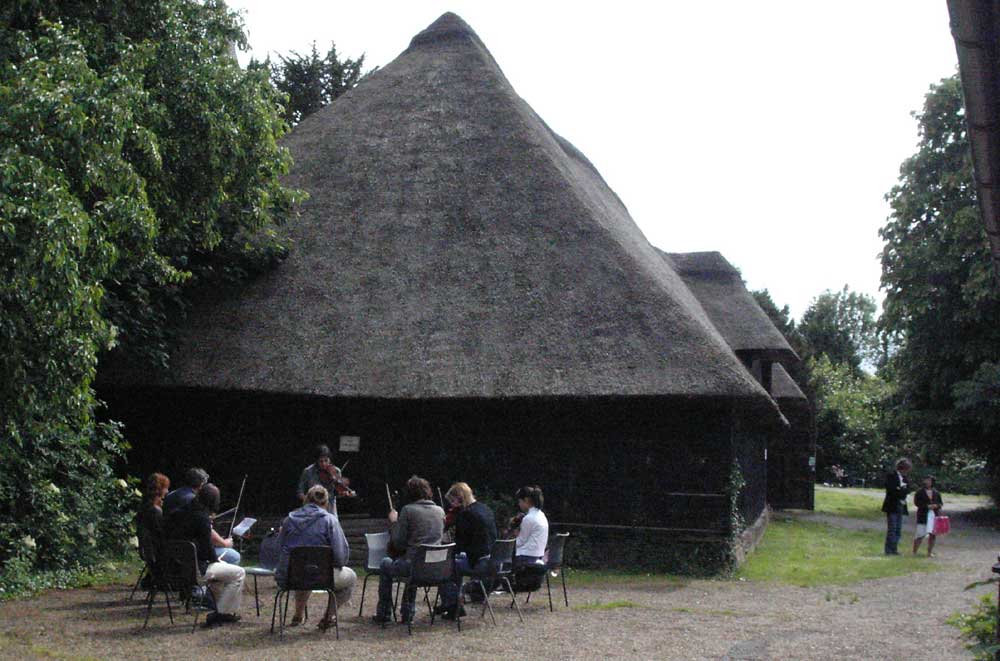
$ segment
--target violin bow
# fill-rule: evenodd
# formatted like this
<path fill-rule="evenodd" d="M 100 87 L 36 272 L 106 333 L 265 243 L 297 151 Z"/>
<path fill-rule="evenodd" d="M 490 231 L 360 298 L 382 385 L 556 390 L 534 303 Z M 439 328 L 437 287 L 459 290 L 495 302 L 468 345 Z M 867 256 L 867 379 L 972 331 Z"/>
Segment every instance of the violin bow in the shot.
<path fill-rule="evenodd" d="M 231 538 L 232 536 L 232 532 L 235 526 L 238 511 L 244 491 L 245 485 L 247 479 L 247 475 L 245 474 L 242 482 L 238 498 L 236 505 L 233 510 L 233 516 L 228 537 Z"/>
<path fill-rule="evenodd" d="M 436 487 L 439 499 L 440 506 L 444 509 L 444 502 L 441 490 L 439 486 L 437 487 Z"/>
<path fill-rule="evenodd" d="M 392 498 L 388 482 L 385 482 L 385 487 L 390 510 L 394 509 L 393 505 Z"/>

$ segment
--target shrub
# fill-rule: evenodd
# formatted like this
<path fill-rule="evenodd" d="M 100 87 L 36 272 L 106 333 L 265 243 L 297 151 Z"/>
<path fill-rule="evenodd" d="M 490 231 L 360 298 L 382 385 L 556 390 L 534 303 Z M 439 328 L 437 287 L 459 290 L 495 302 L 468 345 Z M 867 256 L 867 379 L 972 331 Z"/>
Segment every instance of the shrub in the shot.
<path fill-rule="evenodd" d="M 982 596 L 970 613 L 957 613 L 948 618 L 947 623 L 958 628 L 963 639 L 967 641 L 966 648 L 972 652 L 975 660 L 992 661 L 1000 648 L 996 641 L 996 627 L 998 612 L 996 601 L 992 595 L 987 594 Z"/>

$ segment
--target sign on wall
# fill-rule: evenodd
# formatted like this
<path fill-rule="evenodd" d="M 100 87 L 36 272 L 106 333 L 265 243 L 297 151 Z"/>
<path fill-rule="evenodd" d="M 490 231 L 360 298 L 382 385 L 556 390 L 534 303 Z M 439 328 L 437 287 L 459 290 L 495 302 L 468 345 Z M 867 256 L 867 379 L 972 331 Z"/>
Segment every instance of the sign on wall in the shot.
<path fill-rule="evenodd" d="M 339 443 L 339 452 L 359 452 L 360 448 L 360 436 L 340 436 Z"/>

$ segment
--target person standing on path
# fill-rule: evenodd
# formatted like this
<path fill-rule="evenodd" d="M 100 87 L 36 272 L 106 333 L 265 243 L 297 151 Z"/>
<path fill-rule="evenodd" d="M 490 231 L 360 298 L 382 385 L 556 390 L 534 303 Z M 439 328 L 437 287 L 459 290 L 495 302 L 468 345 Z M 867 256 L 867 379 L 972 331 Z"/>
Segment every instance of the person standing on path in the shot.
<path fill-rule="evenodd" d="M 934 487 L 936 482 L 934 476 L 926 476 L 923 480 L 923 487 L 914 494 L 914 504 L 917 508 L 917 523 L 915 536 L 913 542 L 913 554 L 916 555 L 924 537 L 928 537 L 928 557 L 934 557 L 933 551 L 936 539 L 934 532 L 934 521 L 943 506 L 943 502 L 940 494 Z"/>
<path fill-rule="evenodd" d="M 907 477 L 913 465 L 907 458 L 901 458 L 896 465 L 896 470 L 887 474 L 885 480 L 885 489 L 886 493 L 882 507 L 887 519 L 887 528 L 884 551 L 886 555 L 899 555 L 898 544 L 901 536 L 902 518 L 908 514 L 906 499 L 909 489 L 909 482 Z"/>

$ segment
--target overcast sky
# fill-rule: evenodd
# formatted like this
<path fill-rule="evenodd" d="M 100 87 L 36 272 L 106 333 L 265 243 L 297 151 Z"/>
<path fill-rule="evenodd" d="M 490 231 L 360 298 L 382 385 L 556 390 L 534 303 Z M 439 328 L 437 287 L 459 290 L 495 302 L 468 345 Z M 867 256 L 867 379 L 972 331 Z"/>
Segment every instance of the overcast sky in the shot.
<path fill-rule="evenodd" d="M 882 197 L 896 181 L 900 163 L 914 151 L 918 131 L 910 112 L 919 108 L 930 83 L 955 72 L 957 60 L 944 0 L 644 2 L 402 1 L 331 2 L 327 0 L 229 0 L 229 6 L 243 12 L 254 57 L 306 50 L 314 39 L 323 53 L 333 40 L 343 57 L 365 54 L 367 65 L 386 65 L 407 47 L 409 39 L 447 10 L 461 15 L 481 37 L 517 91 L 553 129 L 582 150 L 622 199 L 652 244 L 670 252 L 718 250 L 741 270 L 751 289 L 768 288 L 779 305 L 788 303 L 797 318 L 818 293 L 846 285 L 879 298 L 879 230 L 890 210 Z"/>

